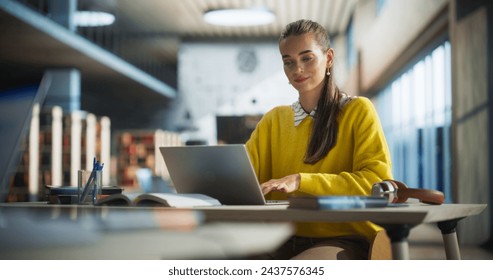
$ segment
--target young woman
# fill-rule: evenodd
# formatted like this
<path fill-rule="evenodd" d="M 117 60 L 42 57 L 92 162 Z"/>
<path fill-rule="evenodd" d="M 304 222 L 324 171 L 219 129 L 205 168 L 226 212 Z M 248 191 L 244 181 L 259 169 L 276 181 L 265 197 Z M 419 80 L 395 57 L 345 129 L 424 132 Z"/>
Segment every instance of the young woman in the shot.
<path fill-rule="evenodd" d="M 279 40 L 279 47 L 284 67 L 284 71 L 290 83 L 299 93 L 298 101 L 290 106 L 279 106 L 266 113 L 252 134 L 246 145 L 253 165 L 267 199 L 285 199 L 290 195 L 369 195 L 373 184 L 383 180 L 392 178 L 390 154 L 378 116 L 370 100 L 363 97 L 350 97 L 340 91 L 334 83 L 333 74 L 334 50 L 330 46 L 326 30 L 316 22 L 305 20 L 300 20 L 287 25 Z M 269 257 L 284 259 L 292 258 L 305 259 L 367 259 L 369 243 L 381 228 L 368 222 L 356 223 L 298 223 L 295 236 Z"/>

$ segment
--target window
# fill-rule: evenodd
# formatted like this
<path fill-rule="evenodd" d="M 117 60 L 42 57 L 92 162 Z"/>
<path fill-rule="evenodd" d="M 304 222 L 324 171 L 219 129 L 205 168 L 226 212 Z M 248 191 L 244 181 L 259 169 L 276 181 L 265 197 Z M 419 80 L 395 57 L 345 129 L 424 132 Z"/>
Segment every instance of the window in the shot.
<path fill-rule="evenodd" d="M 387 1 L 385 0 L 377 0 L 376 3 L 376 13 L 377 17 L 382 11 L 384 7 L 387 3 Z"/>
<path fill-rule="evenodd" d="M 451 201 L 451 136 L 450 132 L 451 122 L 451 58 L 449 42 L 444 42 L 417 62 L 383 89 L 373 100 L 379 113 L 384 131 L 388 142 L 392 158 L 394 179 L 404 181 L 410 187 L 416 188 L 435 189 L 444 192 L 447 199 Z"/>
<path fill-rule="evenodd" d="M 346 32 L 346 55 L 347 65 L 348 69 L 352 69 L 356 64 L 357 60 L 357 53 L 355 44 L 354 39 L 353 21 L 352 18 L 349 22 Z"/>

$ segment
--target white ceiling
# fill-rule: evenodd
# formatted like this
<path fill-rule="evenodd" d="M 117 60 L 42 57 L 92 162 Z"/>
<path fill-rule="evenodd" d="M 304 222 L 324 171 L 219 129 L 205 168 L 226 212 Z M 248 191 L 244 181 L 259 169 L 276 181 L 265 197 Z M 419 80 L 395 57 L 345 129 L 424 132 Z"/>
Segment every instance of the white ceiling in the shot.
<path fill-rule="evenodd" d="M 145 53 L 153 55 L 157 59 L 165 61 L 175 61 L 180 41 L 185 40 L 226 40 L 277 39 L 283 27 L 290 22 L 300 19 L 310 19 L 321 23 L 331 35 L 344 32 L 355 4 L 359 0 L 139 0 L 79 0 L 79 9 L 90 9 L 108 11 L 114 13 L 117 19 L 112 29 L 113 34 L 120 34 L 126 38 L 125 54 L 129 56 Z M 203 13 L 210 9 L 222 8 L 259 7 L 259 6 L 269 8 L 276 16 L 275 22 L 264 26 L 244 27 L 228 27 L 214 26 L 205 22 L 202 17 Z"/>

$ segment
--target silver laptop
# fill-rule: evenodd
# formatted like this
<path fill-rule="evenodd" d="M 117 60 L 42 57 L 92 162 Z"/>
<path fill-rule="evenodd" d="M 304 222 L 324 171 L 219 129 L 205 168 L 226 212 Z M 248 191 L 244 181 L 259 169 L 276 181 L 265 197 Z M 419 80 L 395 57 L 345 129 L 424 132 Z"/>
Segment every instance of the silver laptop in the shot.
<path fill-rule="evenodd" d="M 224 205 L 257 205 L 287 203 L 287 201 L 266 201 L 263 195 L 255 173 L 250 161 L 245 145 L 241 144 L 233 145 L 203 146 L 187 146 L 159 147 L 165 162 L 177 193 L 198 193 L 207 195 L 217 199 Z"/>

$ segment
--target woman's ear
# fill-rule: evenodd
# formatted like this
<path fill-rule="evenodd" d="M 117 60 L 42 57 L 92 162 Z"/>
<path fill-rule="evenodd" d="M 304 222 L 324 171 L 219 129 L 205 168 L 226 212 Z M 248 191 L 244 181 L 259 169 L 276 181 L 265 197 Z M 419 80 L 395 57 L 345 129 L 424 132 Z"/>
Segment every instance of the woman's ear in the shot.
<path fill-rule="evenodd" d="M 334 54 L 335 56 L 334 50 L 333 48 L 329 48 L 329 49 L 326 54 L 327 62 L 327 69 L 330 69 L 332 67 L 334 59 Z"/>

